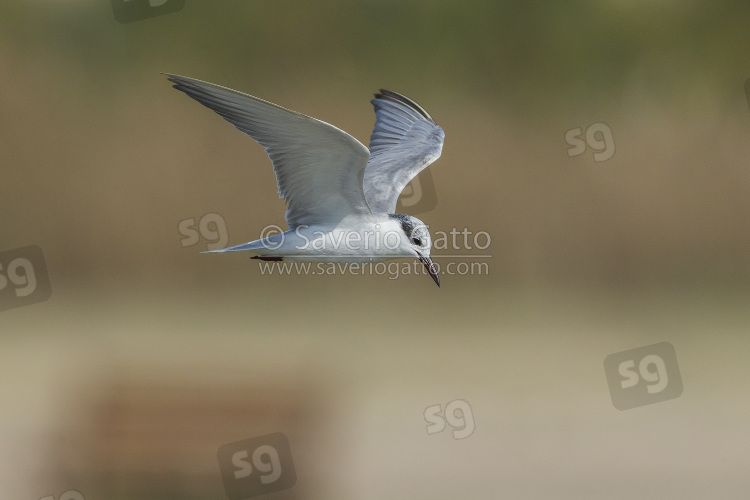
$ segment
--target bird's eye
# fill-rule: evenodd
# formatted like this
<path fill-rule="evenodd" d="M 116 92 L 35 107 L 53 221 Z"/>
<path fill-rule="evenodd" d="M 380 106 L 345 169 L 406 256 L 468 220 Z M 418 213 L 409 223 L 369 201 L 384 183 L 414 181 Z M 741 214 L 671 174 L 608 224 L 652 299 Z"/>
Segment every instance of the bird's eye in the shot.
<path fill-rule="evenodd" d="M 413 241 L 414 244 L 418 246 L 422 246 L 422 240 L 419 238 L 414 238 Z"/>

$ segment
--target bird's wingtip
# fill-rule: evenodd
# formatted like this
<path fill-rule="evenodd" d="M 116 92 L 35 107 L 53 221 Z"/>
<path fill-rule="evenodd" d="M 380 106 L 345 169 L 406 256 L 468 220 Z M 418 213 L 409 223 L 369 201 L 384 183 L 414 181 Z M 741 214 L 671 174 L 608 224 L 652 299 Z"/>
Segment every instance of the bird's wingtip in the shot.
<path fill-rule="evenodd" d="M 394 102 L 405 106 L 413 110 L 426 119 L 434 123 L 434 120 L 425 109 L 413 100 L 400 93 L 386 89 L 381 88 L 378 93 L 375 93 L 375 99 L 372 101 L 378 100 L 382 100 Z"/>

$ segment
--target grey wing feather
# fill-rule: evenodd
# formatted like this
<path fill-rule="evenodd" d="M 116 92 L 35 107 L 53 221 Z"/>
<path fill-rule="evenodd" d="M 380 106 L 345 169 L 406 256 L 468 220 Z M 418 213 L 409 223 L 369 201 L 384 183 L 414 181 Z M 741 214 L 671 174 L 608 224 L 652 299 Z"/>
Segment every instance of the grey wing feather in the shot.
<path fill-rule="evenodd" d="M 364 171 L 369 157 L 367 148 L 347 133 L 329 124 L 246 94 L 213 84 L 181 76 L 166 74 L 174 87 L 212 110 L 263 146 L 273 164 L 280 196 L 287 201 L 286 219 L 291 229 L 303 224 L 309 225 L 324 222 L 335 222 L 350 214 L 371 214 L 363 190 Z"/>
<path fill-rule="evenodd" d="M 375 106 L 376 122 L 370 141 L 370 156 L 364 179 L 364 192 L 369 205 L 373 213 L 391 213 L 395 211 L 398 198 L 405 187 L 418 173 L 440 157 L 444 139 L 444 132 L 424 109 L 412 100 L 398 93 L 382 89 L 371 102 Z"/>

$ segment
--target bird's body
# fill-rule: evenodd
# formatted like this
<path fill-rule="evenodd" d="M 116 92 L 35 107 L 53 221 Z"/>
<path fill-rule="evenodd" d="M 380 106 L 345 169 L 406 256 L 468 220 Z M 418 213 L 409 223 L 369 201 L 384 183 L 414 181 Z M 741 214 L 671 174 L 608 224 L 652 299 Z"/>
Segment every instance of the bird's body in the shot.
<path fill-rule="evenodd" d="M 247 251 L 254 259 L 354 263 L 376 262 L 403 257 L 419 258 L 439 287 L 438 274 L 430 258 L 431 240 L 426 225 L 414 217 L 393 213 L 400 193 L 412 178 L 441 155 L 444 133 L 420 105 L 399 94 L 384 89 L 373 98 L 377 119 L 369 149 L 345 132 L 329 124 L 234 90 L 176 75 L 167 75 L 177 89 L 213 110 L 264 147 L 273 164 L 281 197 L 287 200 L 286 220 L 290 228 L 287 232 L 212 252 Z"/>
<path fill-rule="evenodd" d="M 414 257 L 413 244 L 404 235 L 402 221 L 398 218 L 382 214 L 347 216 L 335 225 L 301 225 L 291 230 L 262 239 L 212 252 L 247 251 L 261 259 L 268 260 L 326 261 L 348 263 L 362 263 L 383 261 L 403 257 Z M 425 248 L 430 240 L 425 238 L 420 246 Z"/>

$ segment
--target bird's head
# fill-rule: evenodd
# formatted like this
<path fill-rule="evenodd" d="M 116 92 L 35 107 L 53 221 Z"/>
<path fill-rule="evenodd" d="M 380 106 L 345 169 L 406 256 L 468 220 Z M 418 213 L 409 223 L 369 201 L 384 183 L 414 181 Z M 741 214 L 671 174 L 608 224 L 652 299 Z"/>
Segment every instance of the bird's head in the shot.
<path fill-rule="evenodd" d="M 430 234 L 426 225 L 420 220 L 412 216 L 401 214 L 394 214 L 389 216 L 399 221 L 399 225 L 406 238 L 401 238 L 401 245 L 407 254 L 411 255 L 418 259 L 425 267 L 430 275 L 439 287 L 440 283 L 438 272 L 431 259 L 430 254 L 432 244 Z"/>

